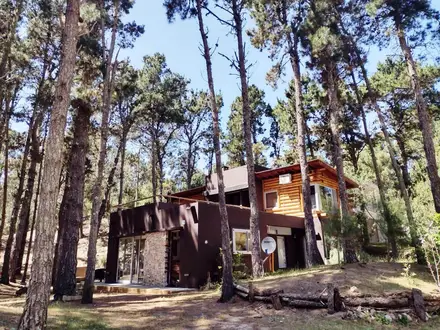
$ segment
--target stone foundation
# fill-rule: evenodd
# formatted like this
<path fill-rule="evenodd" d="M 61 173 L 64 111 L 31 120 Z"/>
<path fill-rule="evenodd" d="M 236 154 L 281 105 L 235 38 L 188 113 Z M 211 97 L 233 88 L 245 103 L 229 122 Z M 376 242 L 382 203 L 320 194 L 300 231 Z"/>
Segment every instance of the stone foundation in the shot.
<path fill-rule="evenodd" d="M 162 232 L 156 232 L 148 233 L 146 237 L 144 255 L 144 284 L 149 286 L 162 287 L 167 286 L 167 236 L 168 236 L 166 231 Z"/>

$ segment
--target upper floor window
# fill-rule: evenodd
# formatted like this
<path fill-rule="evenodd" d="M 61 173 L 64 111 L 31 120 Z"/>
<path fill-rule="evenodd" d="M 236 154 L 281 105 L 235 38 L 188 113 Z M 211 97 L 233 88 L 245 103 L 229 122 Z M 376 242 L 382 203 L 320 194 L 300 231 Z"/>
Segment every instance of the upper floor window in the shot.
<path fill-rule="evenodd" d="M 320 188 L 321 210 L 328 211 L 330 211 L 337 208 L 338 204 L 337 196 L 336 194 L 336 190 L 328 187 L 322 186 L 320 186 Z"/>
<path fill-rule="evenodd" d="M 312 209 L 316 210 L 325 211 L 330 211 L 338 207 L 338 200 L 337 195 L 335 189 L 323 186 L 316 184 L 311 184 L 311 195 Z"/>
<path fill-rule="evenodd" d="M 268 191 L 264 193 L 264 203 L 265 209 L 272 209 L 278 207 L 278 192 L 276 191 Z"/>
<path fill-rule="evenodd" d="M 232 230 L 233 234 L 233 252 L 236 253 L 250 253 L 250 230 L 244 229 L 235 229 L 235 228 Z"/>

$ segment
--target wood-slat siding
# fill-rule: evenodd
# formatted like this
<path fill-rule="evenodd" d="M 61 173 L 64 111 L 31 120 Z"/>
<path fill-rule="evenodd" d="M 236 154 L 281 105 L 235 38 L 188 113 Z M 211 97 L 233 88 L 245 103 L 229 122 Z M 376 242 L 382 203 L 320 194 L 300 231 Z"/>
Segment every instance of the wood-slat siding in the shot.
<path fill-rule="evenodd" d="M 301 186 L 302 184 L 301 175 L 298 173 L 292 175 L 292 182 L 288 184 L 279 184 L 279 178 L 278 177 L 263 180 L 263 192 L 274 191 L 278 191 L 278 207 L 273 209 L 266 209 L 265 212 L 280 214 L 304 217 Z M 315 183 L 335 189 L 338 193 L 338 186 L 336 177 L 330 173 L 324 170 L 318 170 L 309 174 L 311 184 Z"/>

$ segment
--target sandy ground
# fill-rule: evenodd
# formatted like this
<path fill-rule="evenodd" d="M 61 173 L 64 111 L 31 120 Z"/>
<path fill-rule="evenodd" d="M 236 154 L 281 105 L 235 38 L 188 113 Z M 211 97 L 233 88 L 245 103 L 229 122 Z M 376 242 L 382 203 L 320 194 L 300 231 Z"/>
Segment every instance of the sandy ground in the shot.
<path fill-rule="evenodd" d="M 327 283 L 332 283 L 339 288 L 342 295 L 350 293 L 355 289 L 356 293 L 372 294 L 374 293 L 378 294 L 385 292 L 407 290 L 414 288 L 418 288 L 427 294 L 439 294 L 440 292 L 432 280 L 426 268 L 418 265 L 412 265 L 408 273 L 414 275 L 410 276 L 404 276 L 404 265 L 400 263 L 383 263 L 353 264 L 345 265 L 341 267 L 337 265 L 320 267 L 312 270 L 293 271 L 278 275 L 265 277 L 265 279 L 254 281 L 257 288 L 265 289 L 270 288 L 282 288 L 285 292 L 319 294 L 326 288 Z"/>

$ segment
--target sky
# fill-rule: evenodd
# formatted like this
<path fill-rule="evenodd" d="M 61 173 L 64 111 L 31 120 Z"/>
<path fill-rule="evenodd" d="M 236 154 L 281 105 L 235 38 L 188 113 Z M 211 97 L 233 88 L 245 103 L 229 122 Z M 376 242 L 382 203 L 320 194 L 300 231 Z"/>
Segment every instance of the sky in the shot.
<path fill-rule="evenodd" d="M 165 9 L 160 1 L 137 0 L 129 15 L 125 17 L 123 21 L 134 21 L 138 24 L 145 25 L 145 32 L 135 43 L 135 48 L 122 51 L 120 57 L 125 58 L 129 57 L 134 67 L 141 67 L 144 55 L 151 55 L 157 52 L 162 53 L 166 56 L 168 66 L 174 71 L 183 75 L 191 80 L 190 88 L 207 90 L 207 84 L 205 63 L 199 49 L 201 39 L 196 18 L 183 21 L 178 16 L 172 24 L 168 22 Z M 214 82 L 217 93 L 221 93 L 224 100 L 224 106 L 221 113 L 222 127 L 225 127 L 231 104 L 236 97 L 240 95 L 239 80 L 228 61 L 218 54 L 232 55 L 236 46 L 235 37 L 229 33 L 229 28 L 221 25 L 215 18 L 208 16 L 204 24 L 209 27 L 209 41 L 211 45 L 218 43 L 218 50 L 213 56 L 213 68 Z M 266 101 L 273 106 L 277 103 L 277 98 L 284 98 L 284 92 L 291 77 L 291 71 L 286 69 L 286 75 L 275 90 L 266 83 L 265 77 L 273 63 L 268 57 L 267 50 L 261 52 L 252 46 L 247 36 L 245 37 L 248 62 L 253 64 L 249 72 L 249 81 L 265 91 Z M 370 72 L 374 72 L 377 62 L 384 59 L 384 54 L 376 49 L 370 49 L 368 68 Z"/>

